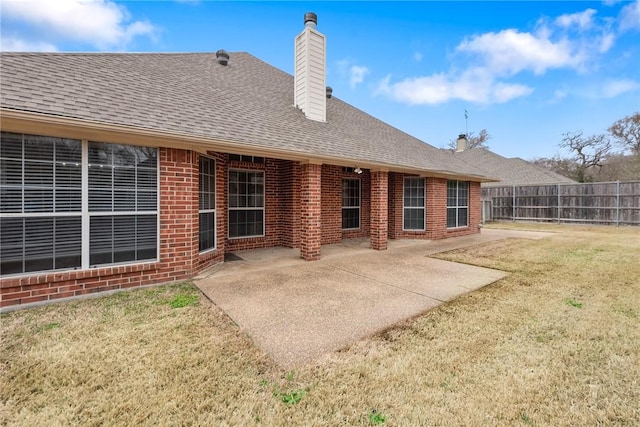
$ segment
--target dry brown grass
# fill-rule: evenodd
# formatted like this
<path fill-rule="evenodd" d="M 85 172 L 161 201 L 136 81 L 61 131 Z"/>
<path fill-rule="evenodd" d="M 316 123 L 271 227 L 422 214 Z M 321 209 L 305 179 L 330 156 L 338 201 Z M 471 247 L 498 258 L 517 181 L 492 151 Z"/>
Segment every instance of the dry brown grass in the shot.
<path fill-rule="evenodd" d="M 640 232 L 637 228 L 534 226 L 560 232 L 541 241 L 509 240 L 442 254 L 440 258 L 511 271 L 508 278 L 326 357 L 322 362 L 287 373 L 277 368 L 229 319 L 188 284 L 128 292 L 107 297 L 15 312 L 2 317 L 0 366 L 0 424 L 33 426 L 52 425 L 370 425 L 370 411 L 383 415 L 388 425 L 640 425 Z M 198 296 L 196 304 L 174 309 L 169 303 L 177 297 Z M 298 403 L 286 404 L 281 399 L 297 389 L 305 394 Z"/>

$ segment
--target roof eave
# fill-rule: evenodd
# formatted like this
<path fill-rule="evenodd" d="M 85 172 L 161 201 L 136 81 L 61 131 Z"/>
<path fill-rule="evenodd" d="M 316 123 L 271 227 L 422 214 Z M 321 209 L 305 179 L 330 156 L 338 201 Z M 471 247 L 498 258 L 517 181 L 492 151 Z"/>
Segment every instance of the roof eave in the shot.
<path fill-rule="evenodd" d="M 361 160 L 272 148 L 244 142 L 214 138 L 178 132 L 173 132 L 88 120 L 1 107 L 0 112 L 2 119 L 0 126 L 3 131 L 8 131 L 62 137 L 94 140 L 104 142 L 123 143 L 150 146 L 164 146 L 182 148 L 204 153 L 208 151 L 228 152 L 240 154 L 256 155 L 295 161 L 331 164 L 351 167 L 356 166 L 376 171 L 387 171 L 442 178 L 467 180 L 481 182 L 495 182 L 500 180 L 482 175 L 460 173 L 456 171 L 436 170 Z"/>

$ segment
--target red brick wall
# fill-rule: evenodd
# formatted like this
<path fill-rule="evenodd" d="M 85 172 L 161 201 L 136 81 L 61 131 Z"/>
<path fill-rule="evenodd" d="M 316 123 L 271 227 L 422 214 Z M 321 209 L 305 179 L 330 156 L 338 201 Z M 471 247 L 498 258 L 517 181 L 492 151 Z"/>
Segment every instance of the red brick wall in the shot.
<path fill-rule="evenodd" d="M 340 242 L 342 238 L 342 215 L 341 211 L 342 203 L 342 167 L 326 164 L 322 166 L 322 213 L 321 217 L 322 223 L 322 244 L 330 244 Z"/>
<path fill-rule="evenodd" d="M 266 158 L 264 164 L 232 161 L 228 163 L 224 169 L 225 183 L 228 183 L 228 169 L 258 170 L 265 171 L 265 236 L 250 238 L 236 238 L 230 239 L 226 237 L 226 250 L 231 251 L 237 251 L 278 246 L 293 247 L 300 247 L 300 166 L 298 162 L 268 158 Z M 223 212 L 226 218 L 228 208 L 225 204 Z M 228 236 L 227 229 L 223 235 Z M 226 195 L 227 188 L 224 189 Z"/>
<path fill-rule="evenodd" d="M 287 160 L 265 159 L 265 164 L 229 162 L 227 154 L 209 153 L 216 161 L 216 185 L 217 249 L 198 254 L 198 153 L 180 149 L 160 148 L 160 260 L 156 262 L 79 271 L 53 272 L 4 278 L 0 278 L 0 307 L 38 302 L 93 293 L 168 282 L 190 278 L 204 268 L 223 260 L 225 250 L 229 251 L 277 246 L 300 247 L 302 257 L 311 260 L 320 258 L 320 244 L 339 242 L 343 238 L 368 236 L 373 228 L 376 234 L 374 247 L 382 248 L 384 228 L 381 212 L 374 210 L 375 220 L 371 217 L 371 196 L 378 198 L 383 188 L 378 186 L 386 173 L 376 173 L 376 189 L 372 189 L 372 175 L 366 170 L 360 175 L 344 172 L 340 166 L 304 164 Z M 446 179 L 427 178 L 426 183 L 426 232 L 402 232 L 403 174 L 389 173 L 387 177 L 388 187 L 388 237 L 434 239 L 478 233 L 481 218 L 480 183 L 469 183 L 469 227 L 446 230 Z M 227 218 L 228 168 L 265 170 L 265 237 L 246 239 L 228 239 Z M 359 230 L 341 231 L 341 190 L 343 177 L 361 179 L 361 226 Z M 378 207 L 385 209 L 382 203 Z"/>
<path fill-rule="evenodd" d="M 389 173 L 389 238 L 396 239 L 407 239 L 411 238 L 420 239 L 439 239 L 474 234 L 480 232 L 479 226 L 481 218 L 480 183 L 470 181 L 469 190 L 469 226 L 453 229 L 447 229 L 446 222 L 447 194 L 447 179 L 439 178 L 426 178 L 426 231 L 404 231 L 402 222 L 403 214 L 403 187 L 404 177 L 409 175 L 397 173 Z"/>
<path fill-rule="evenodd" d="M 298 162 L 283 160 L 279 160 L 279 188 L 278 195 L 280 203 L 280 208 L 278 214 L 278 219 L 280 239 L 280 244 L 285 247 L 296 248 L 300 247 L 300 166 Z"/>
<path fill-rule="evenodd" d="M 194 152 L 177 149 L 160 148 L 160 261 L 139 264 L 109 267 L 80 271 L 53 272 L 4 278 L 0 279 L 0 307 L 39 302 L 87 294 L 180 280 L 191 277 L 201 268 L 222 260 L 222 252 L 220 248 L 202 257 L 198 257 L 198 155 Z"/>
<path fill-rule="evenodd" d="M 371 179 L 369 170 L 363 170 L 362 174 L 358 174 L 351 172 L 344 172 L 343 167 L 332 165 L 322 165 L 322 244 L 328 244 L 337 243 L 344 239 L 363 237 L 368 237 L 370 229 L 370 191 Z M 361 187 L 360 229 L 351 230 L 342 230 L 342 181 L 344 178 L 355 179 L 359 179 Z"/>
<path fill-rule="evenodd" d="M 427 220 L 426 224 L 427 232 L 428 239 L 438 239 L 443 237 L 446 231 L 447 189 L 447 179 L 428 178 L 426 184 L 426 190 L 427 196 L 426 200 L 427 214 Z"/>
<path fill-rule="evenodd" d="M 388 172 L 373 172 L 371 175 L 371 228 L 371 248 L 378 250 L 383 250 L 387 249 L 388 243 L 388 224 L 387 220 L 388 212 Z"/>
<path fill-rule="evenodd" d="M 313 164 L 302 164 L 300 174 L 301 181 L 300 190 L 301 222 L 301 245 L 300 249 L 302 258 L 308 261 L 316 260 L 320 258 L 321 241 L 322 236 L 321 227 L 321 183 L 322 169 L 321 165 Z"/>

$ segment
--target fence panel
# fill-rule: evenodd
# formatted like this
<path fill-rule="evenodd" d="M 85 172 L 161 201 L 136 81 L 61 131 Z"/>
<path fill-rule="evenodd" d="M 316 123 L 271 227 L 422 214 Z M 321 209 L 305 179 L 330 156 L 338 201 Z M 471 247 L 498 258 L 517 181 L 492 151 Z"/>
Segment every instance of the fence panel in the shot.
<path fill-rule="evenodd" d="M 492 207 L 491 215 L 485 216 L 496 220 L 566 222 L 624 225 L 640 225 L 640 181 L 621 182 L 587 183 L 531 186 L 512 186 L 483 188 L 482 193 L 483 201 Z"/>

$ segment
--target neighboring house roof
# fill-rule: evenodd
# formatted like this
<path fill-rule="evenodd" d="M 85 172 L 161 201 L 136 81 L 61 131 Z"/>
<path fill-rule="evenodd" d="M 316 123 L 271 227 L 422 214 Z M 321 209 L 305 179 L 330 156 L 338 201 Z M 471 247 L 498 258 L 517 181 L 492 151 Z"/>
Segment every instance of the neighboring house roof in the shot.
<path fill-rule="evenodd" d="M 482 187 L 491 187 L 532 185 L 565 184 L 576 183 L 571 179 L 519 158 L 507 158 L 482 148 L 474 148 L 455 153 L 456 157 L 483 170 L 485 174 L 493 176 L 501 180 L 498 182 L 482 183 Z"/>
<path fill-rule="evenodd" d="M 238 149 L 277 153 L 288 153 L 367 167 L 375 166 L 462 176 L 479 181 L 490 180 L 484 172 L 473 165 L 457 159 L 453 154 L 429 145 L 389 125 L 334 97 L 327 99 L 327 123 L 307 119 L 301 111 L 294 107 L 294 81 L 292 76 L 246 53 L 232 52 L 227 67 L 217 63 L 215 53 L 170 54 L 140 53 L 2 53 L 0 60 L 0 107 L 6 111 L 30 112 L 59 117 L 84 120 L 95 123 L 144 129 L 171 135 L 197 138 L 234 144 Z"/>

